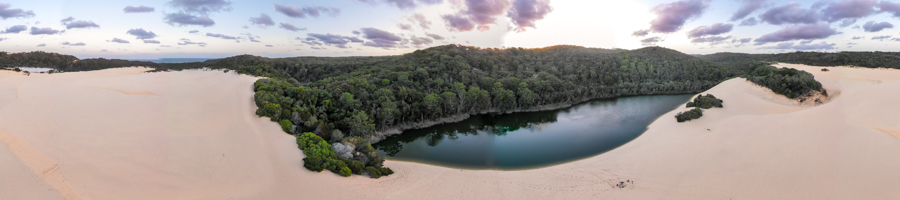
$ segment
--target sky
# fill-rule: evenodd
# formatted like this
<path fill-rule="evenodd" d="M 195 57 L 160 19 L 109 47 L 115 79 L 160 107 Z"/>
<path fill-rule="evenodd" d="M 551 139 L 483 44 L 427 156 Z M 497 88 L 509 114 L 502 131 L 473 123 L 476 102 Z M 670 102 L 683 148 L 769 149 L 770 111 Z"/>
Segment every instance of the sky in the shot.
<path fill-rule="evenodd" d="M 159 0 L 150 1 L 119 0 L 0 0 L 0 51 L 15 52 L 42 51 L 69 54 L 82 58 L 156 59 L 161 58 L 215 58 L 246 54 L 274 57 L 313 56 L 357 56 L 398 55 L 433 46 L 457 44 L 489 48 L 523 47 L 536 48 L 557 45 L 575 45 L 587 47 L 633 49 L 649 46 L 661 46 L 692 54 L 706 54 L 718 52 L 767 53 L 802 51 L 900 51 L 900 5 L 900 1 L 858 0 L 615 0 L 295 0 L 254 1 L 232 0 Z"/>

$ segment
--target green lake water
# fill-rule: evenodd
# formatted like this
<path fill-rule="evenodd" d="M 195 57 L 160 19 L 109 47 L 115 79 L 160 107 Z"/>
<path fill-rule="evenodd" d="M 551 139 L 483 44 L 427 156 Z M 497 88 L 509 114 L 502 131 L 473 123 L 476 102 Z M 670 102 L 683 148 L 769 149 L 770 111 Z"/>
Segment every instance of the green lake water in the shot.
<path fill-rule="evenodd" d="M 691 94 L 684 95 L 666 95 L 638 96 L 609 99 L 595 100 L 558 110 L 497 115 L 477 115 L 461 122 L 438 125 L 422 129 L 408 130 L 399 135 L 390 137 L 374 145 L 380 155 L 386 155 L 388 160 L 403 160 L 452 167 L 482 169 L 522 169 L 542 167 L 580 159 L 600 154 L 618 147 L 636 138 L 647 130 L 647 126 L 662 115 L 689 101 Z"/>

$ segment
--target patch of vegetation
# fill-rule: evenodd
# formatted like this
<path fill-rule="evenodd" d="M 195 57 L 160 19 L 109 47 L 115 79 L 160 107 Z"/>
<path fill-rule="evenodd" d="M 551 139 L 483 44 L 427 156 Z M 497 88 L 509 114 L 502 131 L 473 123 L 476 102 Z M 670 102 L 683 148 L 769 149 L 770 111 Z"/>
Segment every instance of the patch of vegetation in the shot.
<path fill-rule="evenodd" d="M 677 122 L 681 122 L 688 121 L 693 119 L 697 119 L 701 117 L 702 117 L 702 109 L 698 108 L 697 108 L 692 109 L 687 111 L 681 112 L 675 115 Z"/>
<path fill-rule="evenodd" d="M 723 100 L 717 98 L 711 94 L 708 94 L 705 96 L 701 94 L 696 97 L 693 101 L 687 103 L 685 107 L 696 107 L 705 109 L 709 109 L 713 107 L 722 108 L 723 106 Z"/>
<path fill-rule="evenodd" d="M 778 68 L 770 66 L 757 67 L 752 73 L 746 75 L 747 80 L 770 89 L 775 93 L 784 95 L 791 99 L 795 99 L 811 93 L 815 91 L 822 91 L 822 84 L 814 79 L 814 76 L 808 72 L 803 71 L 790 68 Z"/>
<path fill-rule="evenodd" d="M 358 137 L 350 138 L 342 143 L 335 143 L 332 145 L 320 137 L 310 132 L 306 132 L 297 137 L 297 144 L 307 157 L 303 159 L 304 163 L 304 167 L 310 170 L 320 172 L 326 169 L 342 176 L 347 177 L 353 174 L 360 174 L 367 173 L 373 178 L 377 178 L 388 175 L 393 174 L 393 171 L 380 165 L 384 160 L 369 160 L 369 157 L 375 154 L 374 150 L 368 142 Z M 353 152 L 358 152 L 362 156 L 354 156 L 349 152 L 343 152 L 346 150 Z M 353 149 L 361 150 L 362 151 L 353 151 Z M 360 145 L 358 148 L 354 145 Z M 365 165 L 363 163 L 368 161 Z"/>

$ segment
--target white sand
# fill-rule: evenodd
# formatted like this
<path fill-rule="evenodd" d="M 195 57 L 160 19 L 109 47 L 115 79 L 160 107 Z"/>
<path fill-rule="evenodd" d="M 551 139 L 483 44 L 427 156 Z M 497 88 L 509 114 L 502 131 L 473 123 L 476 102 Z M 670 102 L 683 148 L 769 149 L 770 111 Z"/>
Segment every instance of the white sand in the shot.
<path fill-rule="evenodd" d="M 649 131 L 626 145 L 598 156 L 545 168 L 518 171 L 464 170 L 406 162 L 386 161 L 396 174 L 378 179 L 357 176 L 343 178 L 329 172 L 315 173 L 302 168 L 302 153 L 297 149 L 292 137 L 282 132 L 276 123 L 255 116 L 251 86 L 256 78 L 214 71 L 193 71 L 158 73 L 138 73 L 145 69 L 131 68 L 86 72 L 26 76 L 0 71 L 0 168 L 0 199 L 412 199 L 900 199 L 900 102 L 900 70 L 849 68 L 829 68 L 831 72 L 820 72 L 818 67 L 783 65 L 812 72 L 832 96 L 831 102 L 818 106 L 797 105 L 743 79 L 729 80 L 708 91 L 725 101 L 725 108 L 708 109 L 701 119 L 678 124 L 672 116 L 681 109 L 667 113 L 651 125 Z M 624 189 L 614 188 L 615 183 L 627 180 L 636 181 Z"/>

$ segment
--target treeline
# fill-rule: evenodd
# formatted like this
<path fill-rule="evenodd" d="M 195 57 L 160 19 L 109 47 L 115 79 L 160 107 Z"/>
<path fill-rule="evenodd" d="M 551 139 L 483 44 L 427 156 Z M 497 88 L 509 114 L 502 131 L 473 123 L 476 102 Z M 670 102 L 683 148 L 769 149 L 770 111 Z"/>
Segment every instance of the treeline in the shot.
<path fill-rule="evenodd" d="M 813 52 L 799 52 L 772 54 L 756 54 L 734 53 L 720 53 L 705 55 L 699 55 L 698 57 L 709 61 L 721 64 L 734 65 L 740 66 L 752 62 L 779 62 L 801 64 L 817 66 L 854 66 L 872 68 L 891 68 L 900 69 L 900 52 L 881 52 L 877 51 L 871 52 L 843 52 L 835 53 Z"/>

